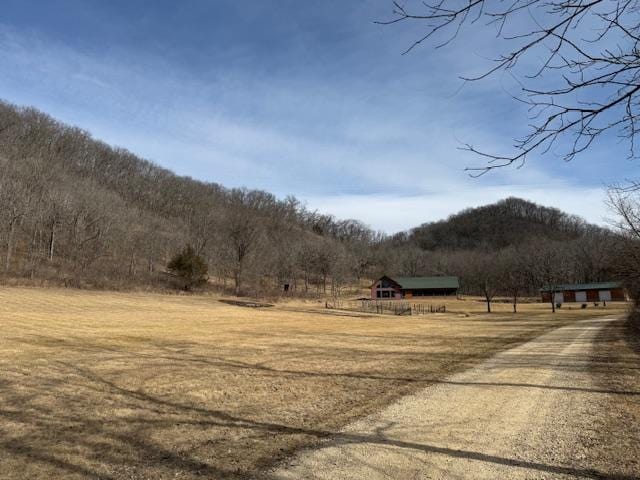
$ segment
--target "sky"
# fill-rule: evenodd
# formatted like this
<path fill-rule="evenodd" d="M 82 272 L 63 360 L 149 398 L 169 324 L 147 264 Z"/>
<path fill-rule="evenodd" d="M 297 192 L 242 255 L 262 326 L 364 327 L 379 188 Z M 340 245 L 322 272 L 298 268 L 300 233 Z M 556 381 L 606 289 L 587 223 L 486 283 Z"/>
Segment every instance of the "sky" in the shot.
<path fill-rule="evenodd" d="M 309 208 L 341 218 L 358 218 L 374 228 L 391 233 L 446 217 L 464 208 L 487 204 L 512 195 L 560 208 L 602 225 L 610 215 L 604 201 L 606 184 L 634 176 L 635 166 L 616 137 L 603 139 L 582 156 L 568 163 L 553 153 L 531 156 L 522 168 L 504 168 L 474 180 L 464 169 L 482 164 L 481 158 L 459 149 L 464 142 L 495 152 L 508 151 L 514 139 L 526 131 L 527 117 L 523 107 L 509 97 L 514 83 L 503 74 L 467 85 L 458 77 L 481 73 L 495 52 L 495 36 L 464 33 L 445 49 L 422 46 L 405 55 L 401 54 L 424 30 L 419 24 L 379 25 L 373 22 L 391 18 L 392 1 L 376 0 L 303 2 L 299 0 L 226 1 L 222 0 L 156 1 L 128 0 L 4 0 L 0 24 L 0 99 L 22 106 L 33 106 L 64 122 L 85 129 L 96 138 L 126 149 L 177 173 L 227 186 L 263 189 L 282 197 L 293 194 Z"/>

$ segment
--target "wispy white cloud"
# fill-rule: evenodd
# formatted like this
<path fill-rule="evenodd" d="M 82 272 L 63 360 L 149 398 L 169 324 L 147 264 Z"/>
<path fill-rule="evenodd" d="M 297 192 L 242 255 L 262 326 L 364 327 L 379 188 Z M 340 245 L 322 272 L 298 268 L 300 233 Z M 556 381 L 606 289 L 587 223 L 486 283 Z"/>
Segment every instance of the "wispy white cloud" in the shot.
<path fill-rule="evenodd" d="M 341 218 L 357 218 L 375 228 L 388 232 L 396 232 L 410 229 L 421 223 L 440 220 L 465 208 L 481 206 L 511 196 L 515 196 L 542 204 L 555 206 L 569 213 L 578 215 L 600 225 L 606 225 L 611 215 L 605 204 L 605 194 L 603 189 L 595 188 L 585 188 L 567 185 L 563 186 L 558 185 L 547 188 L 538 188 L 526 186 L 512 187 L 500 186 L 492 187 L 478 186 L 462 190 L 443 191 L 426 194 L 409 196 L 376 194 L 366 195 L 347 195 L 308 197 L 307 207 L 312 210 L 335 215 Z"/>
<path fill-rule="evenodd" d="M 308 202 L 309 206 L 342 217 L 359 217 L 374 227 L 393 232 L 445 216 L 465 207 L 478 205 L 514 195 L 563 208 L 599 223 L 603 215 L 602 190 L 597 184 L 575 181 L 570 167 L 551 170 L 538 158 L 521 170 L 507 169 L 481 179 L 470 179 L 463 169 L 479 160 L 459 150 L 460 140 L 474 139 L 480 146 L 497 151 L 505 150 L 511 142 L 499 122 L 516 114 L 520 106 L 501 106 L 493 97 L 504 88 L 499 82 L 457 92 L 460 84 L 453 80 L 460 69 L 477 69 L 483 58 L 466 53 L 467 45 L 460 45 L 454 55 L 436 52 L 425 67 L 425 56 L 399 57 L 400 50 L 414 34 L 409 30 L 393 42 L 368 29 L 351 33 L 362 37 L 349 52 L 331 52 L 333 63 L 316 61 L 313 56 L 329 54 L 297 47 L 297 55 L 307 52 L 310 60 L 268 73 L 248 67 L 254 54 L 242 46 L 233 47 L 240 65 L 216 68 L 216 64 L 195 73 L 172 61 L 172 51 L 163 56 L 116 48 L 99 56 L 81 46 L 64 43 L 35 32 L 25 32 L 0 24 L 0 91 L 7 100 L 40 108 L 65 121 L 81 126 L 107 142 L 124 147 L 177 172 L 228 185 L 267 189 L 279 195 L 293 194 Z"/>

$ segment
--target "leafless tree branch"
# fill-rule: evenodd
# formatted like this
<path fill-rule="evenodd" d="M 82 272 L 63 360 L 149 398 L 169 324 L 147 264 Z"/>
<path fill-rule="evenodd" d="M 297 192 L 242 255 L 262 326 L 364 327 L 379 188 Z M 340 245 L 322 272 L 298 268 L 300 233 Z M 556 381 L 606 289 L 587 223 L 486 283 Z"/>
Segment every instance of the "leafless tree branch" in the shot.
<path fill-rule="evenodd" d="M 466 169 L 473 176 L 481 176 L 495 169 L 513 165 L 522 166 L 529 155 L 558 150 L 563 160 L 570 161 L 589 148 L 603 134 L 613 131 L 621 138 L 628 141 L 628 158 L 636 158 L 635 137 L 638 131 L 640 76 L 640 0 L 439 0 L 434 3 L 422 2 L 411 9 L 395 0 L 392 19 L 378 23 L 385 25 L 414 22 L 424 26 L 425 33 L 408 47 L 404 54 L 433 39 L 437 48 L 449 44 L 465 25 L 484 20 L 486 25 L 497 25 L 497 34 L 504 42 L 507 51 L 493 59 L 493 64 L 479 75 L 461 78 L 471 82 L 485 79 L 501 71 L 510 73 L 521 84 L 521 92 L 517 99 L 529 105 L 530 132 L 514 141 L 511 153 L 501 155 L 466 144 L 461 149 L 475 153 L 487 161 L 483 165 Z M 515 27 L 516 33 L 506 33 L 507 26 Z"/>

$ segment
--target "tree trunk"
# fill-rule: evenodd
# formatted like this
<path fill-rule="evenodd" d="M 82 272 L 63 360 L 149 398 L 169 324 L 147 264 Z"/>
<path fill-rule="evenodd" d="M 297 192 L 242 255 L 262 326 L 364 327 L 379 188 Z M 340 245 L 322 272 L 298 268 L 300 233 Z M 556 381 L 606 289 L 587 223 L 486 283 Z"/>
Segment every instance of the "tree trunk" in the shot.
<path fill-rule="evenodd" d="M 514 295 L 513 298 L 513 313 L 517 313 L 517 295 Z"/>
<path fill-rule="evenodd" d="M 29 270 L 29 275 L 32 280 L 35 276 L 37 261 L 37 257 L 40 245 L 40 242 L 39 242 L 41 234 L 40 229 L 36 228 L 33 233 L 31 241 L 29 247 L 27 258 L 28 259 L 27 263 Z"/>
<path fill-rule="evenodd" d="M 131 277 L 135 275 L 135 266 L 136 262 L 135 255 L 135 251 L 132 251 L 130 257 L 128 272 L 128 275 Z"/>
<path fill-rule="evenodd" d="M 242 269 L 240 265 L 238 265 L 234 274 L 235 288 L 235 295 L 239 295 L 240 294 L 241 286 L 241 281 Z"/>
<path fill-rule="evenodd" d="M 55 235 L 55 225 L 52 225 L 49 238 L 48 253 L 48 262 L 52 262 L 54 257 Z"/>
<path fill-rule="evenodd" d="M 8 234 L 7 241 L 7 248 L 5 260 L 5 272 L 8 272 L 10 268 L 12 257 L 13 248 L 13 244 L 15 229 L 15 221 L 11 221 Z"/>
<path fill-rule="evenodd" d="M 487 305 L 487 313 L 491 313 L 491 298 L 487 296 L 485 296 Z"/>

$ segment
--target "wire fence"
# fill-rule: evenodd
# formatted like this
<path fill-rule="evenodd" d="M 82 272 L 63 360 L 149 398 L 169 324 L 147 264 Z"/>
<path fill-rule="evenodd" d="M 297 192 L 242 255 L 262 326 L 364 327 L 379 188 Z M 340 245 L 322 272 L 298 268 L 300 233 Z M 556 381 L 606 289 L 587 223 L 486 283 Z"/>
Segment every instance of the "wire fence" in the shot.
<path fill-rule="evenodd" d="M 361 300 L 359 309 L 362 311 L 381 314 L 406 315 L 412 315 L 412 311 L 411 304 L 408 302 L 399 300 L 393 301 L 367 300 Z"/>
<path fill-rule="evenodd" d="M 346 301 L 336 299 L 326 302 L 325 307 L 331 309 L 352 310 L 371 313 L 395 315 L 423 315 L 437 313 L 446 313 L 446 305 L 439 305 L 420 303 L 413 303 L 401 300 L 386 300 L 364 299 L 356 301 Z"/>

